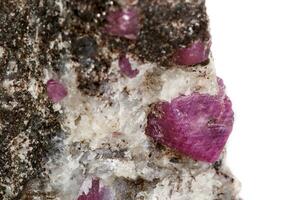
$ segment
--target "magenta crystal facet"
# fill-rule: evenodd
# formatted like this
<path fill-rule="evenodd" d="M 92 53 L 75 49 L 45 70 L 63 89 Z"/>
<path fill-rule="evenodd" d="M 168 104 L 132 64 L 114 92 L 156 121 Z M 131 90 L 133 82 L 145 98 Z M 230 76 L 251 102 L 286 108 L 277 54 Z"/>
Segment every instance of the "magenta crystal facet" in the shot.
<path fill-rule="evenodd" d="M 207 60 L 209 55 L 210 49 L 210 42 L 205 42 L 197 41 L 188 46 L 189 47 L 179 49 L 175 52 L 174 57 L 174 62 L 179 65 L 193 65 L 198 64 Z"/>
<path fill-rule="evenodd" d="M 56 80 L 52 79 L 51 79 L 49 80 L 48 80 L 46 85 L 47 93 L 48 96 L 52 102 L 56 103 L 62 100 L 68 94 L 66 89 L 63 84 Z"/>
<path fill-rule="evenodd" d="M 121 55 L 118 62 L 121 73 L 126 76 L 130 78 L 134 78 L 139 73 L 138 69 L 132 69 L 131 65 L 128 58 L 127 59 L 125 55 Z"/>
<path fill-rule="evenodd" d="M 115 11 L 110 11 L 107 16 L 106 21 L 107 19 L 107 24 L 105 25 L 105 29 L 108 34 L 115 36 L 123 37 L 129 39 L 134 40 L 137 38 L 139 30 L 139 19 L 137 10 L 130 8 L 128 9 L 122 9 Z"/>
<path fill-rule="evenodd" d="M 170 102 L 161 102 L 154 105 L 152 111 L 148 116 L 148 120 L 146 128 L 146 134 L 154 139 L 154 140 L 194 159 L 207 162 L 213 162 L 218 159 L 232 130 L 234 118 L 232 117 L 234 116 L 229 98 L 225 95 L 223 83 L 221 79 L 219 79 L 219 94 L 214 96 L 205 94 L 196 93 L 186 96 L 180 96 L 174 99 Z"/>
<path fill-rule="evenodd" d="M 84 192 L 81 193 L 77 199 L 78 200 L 111 200 L 111 198 L 110 191 L 104 186 L 100 185 L 100 180 L 96 178 L 97 179 L 93 178 L 91 181 L 92 183 L 91 188 L 89 188 L 89 190 L 87 194 Z M 87 178 L 86 182 L 91 180 L 88 179 Z M 86 184 L 85 182 L 84 184 Z"/>

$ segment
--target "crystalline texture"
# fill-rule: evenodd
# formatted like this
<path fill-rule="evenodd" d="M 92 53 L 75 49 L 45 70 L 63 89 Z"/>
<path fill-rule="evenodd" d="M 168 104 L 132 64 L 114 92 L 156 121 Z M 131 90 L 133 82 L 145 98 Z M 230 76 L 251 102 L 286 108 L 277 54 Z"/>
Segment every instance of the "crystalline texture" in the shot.
<path fill-rule="evenodd" d="M 146 130 L 146 134 L 151 137 L 156 141 L 188 156 L 194 159 L 209 162 L 213 162 L 218 159 L 232 130 L 233 122 L 233 112 L 231 106 L 231 102 L 224 92 L 223 80 L 219 79 L 219 94 L 214 96 L 205 94 L 194 93 L 187 96 L 180 96 L 174 99 L 170 102 L 161 102 L 154 105 L 152 111 L 148 116 L 148 120 Z"/>
<path fill-rule="evenodd" d="M 56 103 L 62 100 L 68 94 L 66 89 L 63 84 L 56 80 L 52 79 L 50 79 L 49 81 L 48 79 L 46 86 L 47 84 L 47 94 L 51 101 L 55 103 Z"/>
<path fill-rule="evenodd" d="M 139 29 L 139 20 L 137 11 L 133 9 L 120 9 L 122 10 L 113 11 L 109 12 L 106 19 L 108 23 L 106 24 L 105 28 L 106 32 L 110 34 L 110 35 L 122 37 L 133 40 L 135 40 L 137 37 Z"/>

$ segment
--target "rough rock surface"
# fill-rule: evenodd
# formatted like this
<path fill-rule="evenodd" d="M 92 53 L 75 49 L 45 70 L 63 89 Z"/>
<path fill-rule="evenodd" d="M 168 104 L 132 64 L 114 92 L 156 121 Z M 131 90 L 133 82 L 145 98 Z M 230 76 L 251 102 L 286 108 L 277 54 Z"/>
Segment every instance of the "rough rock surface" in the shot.
<path fill-rule="evenodd" d="M 111 198 L 117 200 L 238 200 L 239 183 L 224 164 L 225 150 L 216 163 L 209 163 L 193 160 L 153 141 L 144 134 L 148 114 L 153 103 L 160 101 L 169 101 L 181 94 L 187 95 L 196 92 L 214 95 L 218 92 L 217 80 L 214 69 L 212 57 L 202 63 L 187 67 L 175 65 L 172 59 L 177 49 L 185 47 L 197 40 L 210 41 L 207 18 L 204 1 L 199 0 L 17 0 L 0 0 L 0 200 L 22 199 L 27 200 L 35 199 L 46 200 L 50 199 L 65 200 L 78 199 L 82 185 L 88 177 L 95 177 L 109 189 Z M 103 33 L 107 12 L 125 7 L 135 7 L 139 12 L 141 22 L 138 38 L 132 40 Z M 48 98 L 46 84 L 49 79 L 59 80 L 66 87 L 68 94 L 62 101 L 55 103 Z M 138 69 L 139 73 L 132 78 L 121 75 L 118 63 L 119 56 L 126 54 L 133 69 Z"/>

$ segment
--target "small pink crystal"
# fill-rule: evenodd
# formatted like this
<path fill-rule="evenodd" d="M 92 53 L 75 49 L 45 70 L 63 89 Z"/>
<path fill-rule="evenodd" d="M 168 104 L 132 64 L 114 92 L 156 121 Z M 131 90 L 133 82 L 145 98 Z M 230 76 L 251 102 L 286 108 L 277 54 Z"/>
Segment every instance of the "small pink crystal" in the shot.
<path fill-rule="evenodd" d="M 105 186 L 101 186 L 100 184 L 100 180 L 97 178 L 93 178 L 91 181 L 92 183 L 91 188 L 89 188 L 89 190 L 87 194 L 84 192 L 81 193 L 77 199 L 78 200 L 111 200 L 111 197 L 110 192 Z M 90 181 L 90 179 L 88 179 L 84 182 L 87 182 Z M 87 183 L 83 183 L 85 184 Z"/>
<path fill-rule="evenodd" d="M 126 76 L 130 78 L 132 78 L 136 77 L 136 76 L 139 72 L 139 70 L 137 69 L 132 69 L 131 65 L 128 58 L 127 59 L 125 55 L 121 55 L 118 62 L 121 73 Z"/>
<path fill-rule="evenodd" d="M 187 96 L 180 96 L 174 99 L 170 102 L 160 102 L 154 105 L 152 112 L 148 115 L 148 119 L 146 129 L 146 134 L 151 137 L 156 141 L 188 156 L 196 160 L 208 162 L 213 162 L 218 159 L 223 149 L 232 130 L 234 120 L 231 102 L 224 92 L 224 86 L 222 80 L 218 78 L 219 88 L 219 94 L 214 96 L 206 94 L 194 93 Z"/>
<path fill-rule="evenodd" d="M 62 100 L 68 94 L 67 90 L 64 86 L 63 84 L 56 80 L 52 79 L 51 79 L 49 80 L 48 80 L 46 85 L 47 89 L 47 94 L 51 101 L 55 103 L 56 103 Z"/>
<path fill-rule="evenodd" d="M 115 11 L 110 11 L 108 14 L 106 19 L 108 23 L 105 25 L 105 29 L 108 34 L 115 36 L 123 37 L 129 39 L 134 40 L 137 38 L 139 30 L 139 20 L 138 13 L 135 9 L 129 8 L 127 9 L 122 9 Z"/>
<path fill-rule="evenodd" d="M 208 41 L 207 43 L 200 41 L 196 41 L 189 46 L 185 48 L 181 48 L 176 51 L 174 55 L 174 62 L 179 65 L 193 65 L 201 63 L 207 60 L 209 55 L 210 49 L 210 45 L 211 45 Z"/>

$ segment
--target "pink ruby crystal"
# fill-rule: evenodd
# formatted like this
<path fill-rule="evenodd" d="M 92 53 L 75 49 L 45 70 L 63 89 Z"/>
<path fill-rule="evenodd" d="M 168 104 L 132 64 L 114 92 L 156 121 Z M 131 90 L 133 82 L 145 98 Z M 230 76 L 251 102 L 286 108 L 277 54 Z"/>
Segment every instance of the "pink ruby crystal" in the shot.
<path fill-rule="evenodd" d="M 63 84 L 56 80 L 52 79 L 48 80 L 46 85 L 47 93 L 48 96 L 52 102 L 56 103 L 62 100 L 68 94 L 67 90 L 64 86 Z"/>
<path fill-rule="evenodd" d="M 208 42 L 196 41 L 189 46 L 185 48 L 181 48 L 176 51 L 174 55 L 174 62 L 179 65 L 193 65 L 201 63 L 207 60 L 208 60 L 210 49 L 210 42 Z"/>
<path fill-rule="evenodd" d="M 136 10 L 132 8 L 127 8 L 129 9 L 122 9 L 115 11 L 110 11 L 107 16 L 106 21 L 107 19 L 107 25 L 106 23 L 105 28 L 106 32 L 110 34 L 110 35 L 122 37 L 129 39 L 134 40 L 136 39 L 139 31 L 139 19 L 137 10 Z"/>
<path fill-rule="evenodd" d="M 118 62 L 121 73 L 126 76 L 130 78 L 134 78 L 139 73 L 138 69 L 132 69 L 131 65 L 128 58 L 127 59 L 125 55 L 121 55 Z"/>
<path fill-rule="evenodd" d="M 104 186 L 100 185 L 100 180 L 97 178 L 93 178 L 92 180 L 88 179 L 87 178 L 83 184 L 83 186 L 86 186 L 90 181 L 92 185 L 90 188 L 89 188 L 87 193 L 83 192 L 81 192 L 81 193 L 77 199 L 78 200 L 110 200 L 112 199 L 110 193 L 110 191 Z"/>
<path fill-rule="evenodd" d="M 194 93 L 187 96 L 180 96 L 174 99 L 170 102 L 160 102 L 154 105 L 152 111 L 148 116 L 148 120 L 146 128 L 146 134 L 154 139 L 154 140 L 194 159 L 207 162 L 213 162 L 218 159 L 232 130 L 234 120 L 231 102 L 224 92 L 224 86 L 222 80 L 219 78 L 219 94 L 214 96 L 206 94 Z"/>

